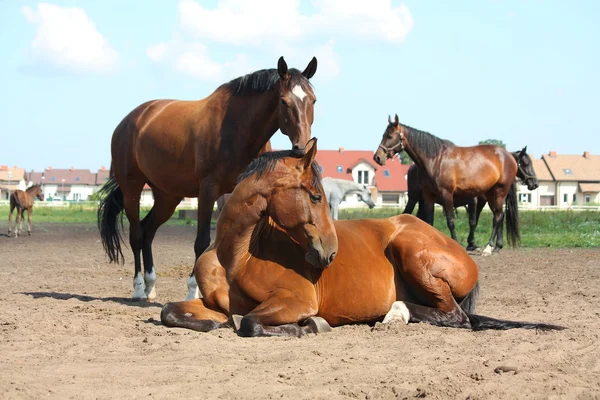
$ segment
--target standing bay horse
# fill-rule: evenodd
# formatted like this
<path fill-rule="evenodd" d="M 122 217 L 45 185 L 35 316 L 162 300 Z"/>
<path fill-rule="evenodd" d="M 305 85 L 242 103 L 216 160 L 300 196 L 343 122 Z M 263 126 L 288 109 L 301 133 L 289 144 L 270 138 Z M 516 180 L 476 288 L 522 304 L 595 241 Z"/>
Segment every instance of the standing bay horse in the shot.
<path fill-rule="evenodd" d="M 195 261 L 194 275 L 204 298 L 166 304 L 161 311 L 161 322 L 168 327 L 181 327 L 203 332 L 223 327 L 234 327 L 240 336 L 300 336 L 304 334 L 327 331 L 333 326 L 356 323 L 388 322 L 399 319 L 405 322 L 426 322 L 440 326 L 476 329 L 508 329 L 515 328 L 564 329 L 554 325 L 499 320 L 474 314 L 478 292 L 478 267 L 458 243 L 412 215 L 401 215 L 386 219 L 332 221 L 319 175 L 319 167 L 314 161 L 317 150 L 315 138 L 307 144 L 305 153 L 294 150 L 266 153 L 251 163 L 225 205 L 218 221 L 215 243 Z"/>
<path fill-rule="evenodd" d="M 28 211 L 28 218 L 27 222 L 28 226 L 28 234 L 31 235 L 31 217 L 34 201 L 36 197 L 40 200 L 44 200 L 41 185 L 33 185 L 24 191 L 21 190 L 17 190 L 11 193 L 10 198 L 10 210 L 9 217 L 8 236 L 11 236 L 12 215 L 15 208 L 16 208 L 15 229 L 15 239 L 22 231 L 22 225 L 24 218 L 24 212 Z"/>
<path fill-rule="evenodd" d="M 425 172 L 427 183 L 423 190 L 424 214 L 429 224 L 433 223 L 433 209 L 436 198 L 441 197 L 451 237 L 456 240 L 453 209 L 455 196 L 465 199 L 484 197 L 493 213 L 493 227 L 491 237 L 482 254 L 487 255 L 492 254 L 492 249 L 499 251 L 503 246 L 503 224 L 505 217 L 503 206 L 506 201 L 506 223 L 508 243 L 515 247 L 520 240 L 518 208 L 515 179 L 519 166 L 512 155 L 502 147 L 490 145 L 467 147 L 456 146 L 450 142 L 399 123 L 397 114 L 394 121 L 388 118 L 388 124 L 380 144 L 374 156 L 374 161 L 383 166 L 387 159 L 402 151 L 406 151 L 416 165 Z M 470 214 L 470 226 L 476 225 L 475 212 Z M 472 237 L 470 244 L 474 245 Z"/>
<path fill-rule="evenodd" d="M 356 194 L 360 200 L 366 204 L 372 209 L 376 205 L 373 201 L 371 192 L 366 185 L 363 185 L 350 180 L 331 178 L 327 177 L 322 180 L 325 193 L 331 212 L 333 220 L 338 220 L 339 205 L 344 199 L 346 195 L 352 194 Z"/>
<path fill-rule="evenodd" d="M 112 160 L 110 178 L 101 191 L 103 196 L 98 211 L 98 224 L 104 248 L 111 262 L 123 261 L 118 223 L 118 215 L 124 210 L 130 224 L 129 240 L 134 257 L 134 299 L 152 299 L 156 296 L 154 286 L 156 278 L 151 247 L 157 229 L 170 218 L 183 197 L 198 197 L 198 228 L 194 247 L 196 258 L 210 245 L 210 222 L 214 204 L 218 197 L 233 190 L 237 177 L 264 148 L 278 129 L 289 138 L 294 148 L 302 149 L 310 138 L 316 98 L 309 80 L 316 73 L 317 61 L 314 57 L 303 72 L 289 67 L 281 56 L 277 69 L 260 70 L 233 80 L 221 86 L 207 98 L 198 101 L 156 100 L 142 104 L 126 116 L 117 127 L 112 137 Z M 146 183 L 153 189 L 154 205 L 148 214 L 141 222 L 139 217 L 140 195 Z M 141 275 L 141 257 L 144 264 L 144 276 Z"/>
<path fill-rule="evenodd" d="M 408 201 L 403 213 L 412 214 L 415 206 L 418 202 L 419 206 L 417 217 L 425 221 L 429 221 L 433 224 L 434 216 L 425 215 L 426 209 L 424 205 L 424 201 L 423 192 L 431 189 L 426 187 L 429 183 L 427 173 L 415 164 L 412 164 L 407 173 Z M 467 241 L 467 250 L 473 251 L 477 249 L 478 247 L 474 239 L 475 230 L 478 223 L 481 212 L 487 202 L 486 198 L 483 196 L 473 198 L 469 197 L 461 197 L 455 194 L 453 199 L 455 208 L 462 206 L 466 207 L 469 220 L 469 235 Z M 534 170 L 532 161 L 526 150 L 526 145 L 522 150 L 511 153 L 518 165 L 517 176 L 522 184 L 526 184 L 529 190 L 534 190 L 539 184 Z M 443 206 L 443 200 L 441 196 L 435 198 L 435 203 L 439 204 Z"/>

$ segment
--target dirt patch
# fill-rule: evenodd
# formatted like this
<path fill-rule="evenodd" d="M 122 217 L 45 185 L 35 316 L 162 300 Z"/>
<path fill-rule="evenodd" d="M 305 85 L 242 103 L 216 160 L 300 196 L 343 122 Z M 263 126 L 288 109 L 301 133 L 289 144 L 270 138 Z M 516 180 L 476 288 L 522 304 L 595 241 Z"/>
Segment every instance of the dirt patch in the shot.
<path fill-rule="evenodd" d="M 35 227 L 33 237 L 0 238 L 0 398 L 139 398 L 151 396 L 162 398 L 382 398 L 594 398 L 600 393 L 600 250 L 518 249 L 487 258 L 473 256 L 481 268 L 481 294 L 478 313 L 495 317 L 557 323 L 570 327 L 568 331 L 545 333 L 524 330 L 474 332 L 416 324 L 367 327 L 362 325 L 336 328 L 332 333 L 302 338 L 240 338 L 227 329 L 204 334 L 164 327 L 158 322 L 161 304 L 186 297 L 186 279 L 193 261 L 194 227 L 162 227 L 154 246 L 158 277 L 156 303 L 131 302 L 133 265 L 127 249 L 125 266 L 108 265 L 94 226 L 47 225 Z"/>

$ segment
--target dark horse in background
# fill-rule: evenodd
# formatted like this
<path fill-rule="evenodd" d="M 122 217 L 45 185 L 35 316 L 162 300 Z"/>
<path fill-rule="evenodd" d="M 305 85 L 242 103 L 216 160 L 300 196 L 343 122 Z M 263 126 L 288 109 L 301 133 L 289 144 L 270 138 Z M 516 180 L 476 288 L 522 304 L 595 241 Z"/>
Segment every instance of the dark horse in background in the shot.
<path fill-rule="evenodd" d="M 121 239 L 118 224 L 119 214 L 124 210 L 130 224 L 129 241 L 133 252 L 135 266 L 133 299 L 152 299 L 156 296 L 154 286 L 156 278 L 151 247 L 157 229 L 170 218 L 176 207 L 184 197 L 198 197 L 198 228 L 194 247 L 196 259 L 210 244 L 210 224 L 214 203 L 221 195 L 232 191 L 238 177 L 253 159 L 269 147 L 269 141 L 278 129 L 289 138 L 294 149 L 303 149 L 310 138 L 316 98 L 309 80 L 316 73 L 317 61 L 314 57 L 303 72 L 289 67 L 281 56 L 277 69 L 260 70 L 233 80 L 220 86 L 208 97 L 199 101 L 157 100 L 147 102 L 137 107 L 124 118 L 113 133 L 111 148 L 112 160 L 110 178 L 102 190 L 103 197 L 98 210 L 98 224 L 104 248 L 112 263 L 122 261 Z M 139 221 L 140 195 L 146 183 L 152 188 L 155 203 L 147 216 Z M 141 257 L 144 264 L 144 277 L 141 273 Z"/>
<path fill-rule="evenodd" d="M 433 211 L 436 198 L 441 197 L 451 237 L 456 240 L 453 209 L 455 196 L 467 199 L 484 197 L 493 213 L 493 227 L 491 237 L 482 254 L 489 255 L 494 250 L 498 251 L 504 246 L 503 231 L 503 224 L 506 216 L 507 237 L 510 245 L 514 247 L 520 242 L 518 207 L 515 179 L 519 167 L 513 156 L 500 146 L 482 145 L 470 147 L 460 147 L 428 133 L 400 124 L 397 114 L 394 121 L 388 118 L 388 124 L 380 144 L 374 156 L 374 161 L 383 166 L 387 159 L 402 151 L 406 151 L 416 165 L 426 173 L 428 182 L 423 193 L 423 204 L 428 224 L 432 224 Z M 506 202 L 506 215 L 503 211 L 503 207 Z"/>
<path fill-rule="evenodd" d="M 425 215 L 426 210 L 424 204 L 423 192 L 430 189 L 425 187 L 429 184 L 426 172 L 421 169 L 415 164 L 412 164 L 407 173 L 408 201 L 403 213 L 412 214 L 415 206 L 418 202 L 419 206 L 417 213 L 417 217 L 424 221 L 434 220 L 434 216 Z M 479 249 L 474 240 L 475 229 L 478 223 L 481 212 L 487 202 L 485 196 L 470 198 L 465 198 L 455 195 L 454 198 L 454 205 L 455 209 L 465 205 L 469 219 L 469 235 L 467 241 L 467 250 L 473 251 Z M 529 190 L 533 190 L 538 187 L 538 181 L 534 170 L 532 161 L 530 157 L 527 153 L 527 147 L 524 147 L 521 151 L 511 152 L 518 165 L 517 176 L 522 184 L 526 184 Z M 435 203 L 439 204 L 443 206 L 443 199 L 439 196 L 435 199 Z"/>
<path fill-rule="evenodd" d="M 8 236 L 11 236 L 12 215 L 15 208 L 17 210 L 15 222 L 15 238 L 17 238 L 22 229 L 22 225 L 24 218 L 24 212 L 28 211 L 28 234 L 31 235 L 31 218 L 34 201 L 36 197 L 40 200 L 43 200 L 43 195 L 41 186 L 37 185 L 33 185 L 24 191 L 21 190 L 17 190 L 11 193 L 9 201 L 10 203 L 9 224 L 8 229 Z"/>

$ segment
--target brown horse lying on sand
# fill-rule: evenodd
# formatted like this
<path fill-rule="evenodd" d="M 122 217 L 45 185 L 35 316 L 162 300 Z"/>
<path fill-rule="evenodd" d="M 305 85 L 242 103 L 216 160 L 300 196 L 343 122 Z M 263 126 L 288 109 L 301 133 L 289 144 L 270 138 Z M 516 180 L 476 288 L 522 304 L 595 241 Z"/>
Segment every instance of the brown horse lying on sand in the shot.
<path fill-rule="evenodd" d="M 241 336 L 300 336 L 304 334 L 327 331 L 332 326 L 400 319 L 405 322 L 426 322 L 440 326 L 480 329 L 506 329 L 517 328 L 564 329 L 560 326 L 499 320 L 473 314 L 478 293 L 478 267 L 458 243 L 412 215 L 401 215 L 386 219 L 332 221 L 316 164 L 314 160 L 317 149 L 314 138 L 307 145 L 305 154 L 294 150 L 266 153 L 254 161 L 243 175 L 224 207 L 217 224 L 216 241 L 196 262 L 194 274 L 204 298 L 166 304 L 161 313 L 162 324 L 171 327 L 182 327 L 204 332 L 223 327 L 234 327 Z"/>
<path fill-rule="evenodd" d="M 40 200 L 43 200 L 43 195 L 41 187 L 38 185 L 34 185 L 23 191 L 19 189 L 10 194 L 10 208 L 8 232 L 8 236 L 11 236 L 12 214 L 16 207 L 17 211 L 15 222 L 15 239 L 22 231 L 22 225 L 24 217 L 24 212 L 28 211 L 28 234 L 31 235 L 31 217 L 35 196 Z"/>

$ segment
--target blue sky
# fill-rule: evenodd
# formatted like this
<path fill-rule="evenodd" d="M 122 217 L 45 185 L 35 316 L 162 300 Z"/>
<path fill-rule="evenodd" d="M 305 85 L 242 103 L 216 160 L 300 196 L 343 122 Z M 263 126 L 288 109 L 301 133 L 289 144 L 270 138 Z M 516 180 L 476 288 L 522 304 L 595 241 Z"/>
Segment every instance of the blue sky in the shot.
<path fill-rule="evenodd" d="M 466 146 L 488 138 L 502 139 L 511 150 L 526 146 L 536 158 L 552 149 L 564 154 L 579 154 L 586 150 L 600 155 L 600 131 L 597 120 L 600 113 L 600 1 L 524 1 L 360 1 L 350 0 L 292 1 L 283 0 L 155 1 L 148 0 L 54 1 L 47 3 L 5 0 L 0 2 L 0 93 L 0 163 L 39 170 L 47 166 L 97 169 L 110 164 L 110 138 L 118 122 L 139 103 L 156 98 L 201 99 L 222 83 L 256 69 L 275 67 L 279 56 L 284 55 L 289 65 L 303 69 L 314 54 L 320 63 L 313 81 L 317 98 L 313 131 L 322 149 L 376 149 L 389 114 L 398 113 L 401 122 Z M 275 148 L 288 148 L 290 142 L 279 131 L 272 140 Z"/>

